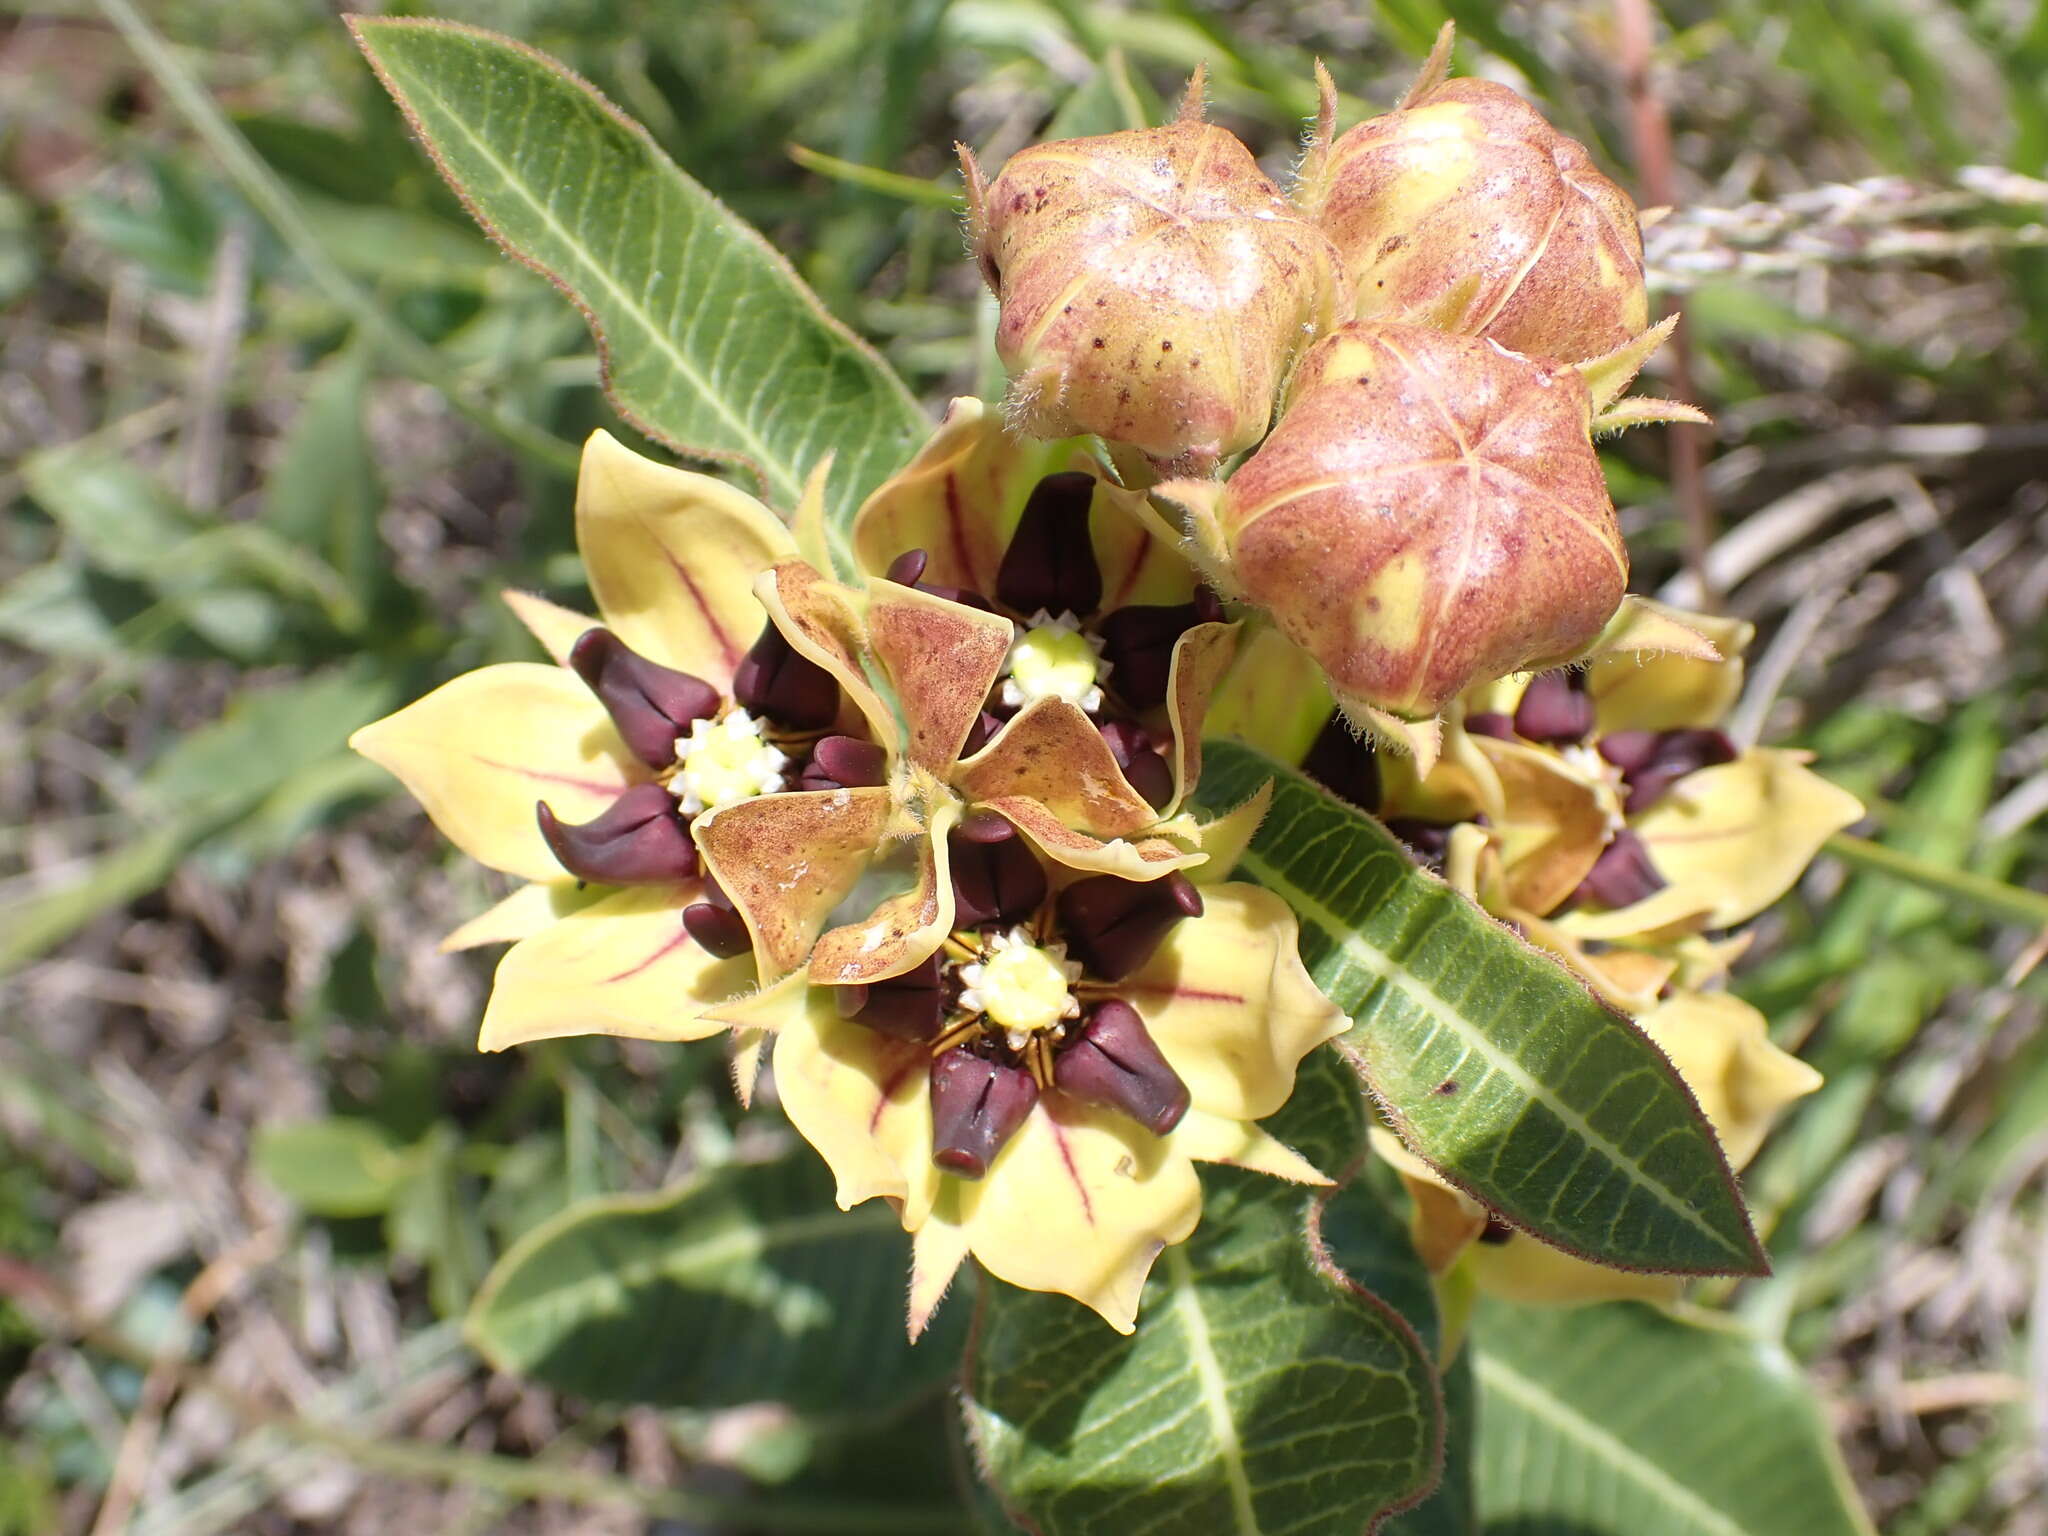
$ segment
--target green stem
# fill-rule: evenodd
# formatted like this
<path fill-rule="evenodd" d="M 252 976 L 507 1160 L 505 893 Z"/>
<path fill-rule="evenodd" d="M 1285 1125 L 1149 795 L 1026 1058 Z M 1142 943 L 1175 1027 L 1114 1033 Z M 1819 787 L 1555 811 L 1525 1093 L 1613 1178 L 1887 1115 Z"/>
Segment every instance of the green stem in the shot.
<path fill-rule="evenodd" d="M 1826 843 L 1827 850 L 1851 864 L 1949 895 L 2000 917 L 2037 930 L 2048 930 L 2048 896 L 1965 870 L 1944 866 L 1864 838 L 1837 832 Z"/>
<path fill-rule="evenodd" d="M 96 0 L 101 11 L 126 40 L 188 125 L 215 155 L 232 181 L 284 241 L 320 288 L 388 356 L 413 376 L 441 390 L 461 413 L 547 466 L 573 475 L 580 459 L 575 446 L 512 414 L 477 391 L 442 356 L 397 322 L 330 257 L 286 186 L 259 157 L 169 45 L 129 0 Z"/>
<path fill-rule="evenodd" d="M 374 1439 L 303 1419 L 285 1419 L 271 1426 L 282 1434 L 328 1450 L 364 1468 L 394 1476 L 484 1489 L 511 1499 L 555 1499 L 587 1504 L 625 1504 L 651 1515 L 677 1520 L 728 1523 L 788 1533 L 831 1533 L 835 1536 L 962 1536 L 966 1523 L 960 1511 L 935 1506 L 887 1505 L 836 1498 L 804 1501 L 770 1498 L 728 1498 L 669 1488 L 644 1486 L 622 1478 L 511 1458 L 419 1443 Z"/>

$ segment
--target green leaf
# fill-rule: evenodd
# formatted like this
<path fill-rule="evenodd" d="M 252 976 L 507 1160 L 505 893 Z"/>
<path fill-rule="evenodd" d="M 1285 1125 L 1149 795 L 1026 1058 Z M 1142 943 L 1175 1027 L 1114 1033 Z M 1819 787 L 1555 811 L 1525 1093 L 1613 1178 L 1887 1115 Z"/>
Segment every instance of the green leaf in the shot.
<path fill-rule="evenodd" d="M 1324 991 L 1355 1020 L 1342 1044 L 1409 1147 L 1506 1220 L 1570 1252 L 1622 1267 L 1689 1274 L 1760 1273 L 1765 1264 L 1725 1161 L 1697 1106 L 1670 1064 L 1632 1023 L 1605 1007 L 1558 963 L 1529 947 L 1415 863 L 1377 822 L 1328 796 L 1306 778 L 1241 745 L 1221 741 L 1207 747 L 1202 798 L 1214 807 L 1241 803 L 1268 777 L 1277 779 L 1274 802 L 1239 870 L 1286 899 L 1302 922 L 1301 956 Z"/>
<path fill-rule="evenodd" d="M 316 1216 L 344 1218 L 384 1213 L 412 1170 L 412 1160 L 375 1122 L 356 1118 L 332 1118 L 269 1125 L 258 1130 L 252 1156 L 257 1170 L 288 1197 Z"/>
<path fill-rule="evenodd" d="M 611 1402 L 705 1407 L 775 1399 L 807 1412 L 856 1415 L 880 1412 L 937 1386 L 956 1369 L 966 1308 L 949 1308 L 915 1347 L 905 1338 L 904 1293 L 909 1248 L 892 1211 L 879 1202 L 843 1214 L 832 1206 L 831 1181 L 817 1159 L 800 1156 L 771 1164 L 725 1165 L 657 1196 L 609 1196 L 583 1202 L 529 1233 L 496 1265 L 470 1311 L 465 1332 L 492 1365 L 572 1393 Z"/>
<path fill-rule="evenodd" d="M 1415 1332 L 1385 1303 L 1312 1264 L 1302 1232 L 1311 1194 L 1261 1175 L 1205 1168 L 1206 1211 L 1192 1239 L 1162 1252 L 1146 1290 L 1134 1335 L 1118 1337 L 1097 1316 L 1068 1298 L 986 1283 L 969 1372 L 969 1432 L 999 1496 L 1023 1525 L 1048 1536 L 1360 1536 L 1388 1512 L 1417 1502 L 1437 1481 L 1442 1431 L 1435 1372 Z"/>
<path fill-rule="evenodd" d="M 1855 1502 L 1821 1413 L 1793 1360 L 1727 1323 L 1686 1322 L 1644 1304 L 1627 1302 L 1570 1310 L 1484 1305 L 1475 1321 L 1472 1347 L 1480 1390 L 1479 1499 L 1487 1536 L 1867 1536 L 1872 1527 Z"/>
<path fill-rule="evenodd" d="M 582 308 L 598 341 L 612 400 L 636 427 L 682 453 L 745 465 L 783 511 L 793 508 L 807 473 L 828 453 L 836 455 L 826 503 L 834 526 L 844 525 L 867 492 L 907 457 L 929 428 L 911 395 L 873 352 L 830 316 L 770 245 L 667 159 L 647 134 L 580 79 L 526 46 L 489 32 L 447 23 L 354 17 L 350 23 L 361 46 L 442 171 L 482 224 L 508 251 L 549 277 Z"/>

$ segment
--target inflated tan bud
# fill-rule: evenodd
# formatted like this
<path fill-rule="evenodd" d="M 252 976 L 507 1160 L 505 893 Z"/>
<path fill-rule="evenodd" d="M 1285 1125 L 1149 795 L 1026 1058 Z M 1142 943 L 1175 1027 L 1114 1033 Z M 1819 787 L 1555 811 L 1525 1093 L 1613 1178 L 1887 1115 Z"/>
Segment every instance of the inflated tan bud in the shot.
<path fill-rule="evenodd" d="M 1355 126 L 1326 148 L 1313 148 L 1299 199 L 1337 248 L 1352 289 L 1354 318 L 1404 321 L 1493 339 L 1512 350 L 1573 363 L 1608 353 L 1640 334 L 1648 324 L 1641 237 L 1635 207 L 1626 193 L 1596 168 L 1583 145 L 1554 129 L 1515 92 L 1494 82 L 1468 78 L 1431 83 L 1427 74 L 1401 108 Z"/>
<path fill-rule="evenodd" d="M 964 149 L 971 236 L 983 275 L 1001 303 L 996 346 L 1013 379 L 1009 405 L 1013 424 L 1037 437 L 1060 438 L 1088 432 L 1137 448 L 1165 472 L 1198 474 L 1263 437 L 1284 371 L 1313 334 L 1337 316 L 1339 279 L 1330 243 L 1289 204 L 1242 143 L 1224 129 L 1202 122 L 1195 104 L 1170 126 L 1037 145 L 1015 154 L 990 184 Z"/>
<path fill-rule="evenodd" d="M 1627 585 L 1626 550 L 1590 438 L 1591 394 L 1577 369 L 1511 352 L 1490 341 L 1382 321 L 1342 325 L 1304 357 L 1273 435 L 1220 487 L 1181 480 L 1159 490 L 1186 509 L 1197 555 L 1222 590 L 1268 610 L 1279 628 L 1324 668 L 1339 703 L 1361 725 L 1382 711 L 1414 720 L 1431 715 L 1468 687 L 1526 668 L 1555 664 L 1581 653 L 1616 612 Z"/>

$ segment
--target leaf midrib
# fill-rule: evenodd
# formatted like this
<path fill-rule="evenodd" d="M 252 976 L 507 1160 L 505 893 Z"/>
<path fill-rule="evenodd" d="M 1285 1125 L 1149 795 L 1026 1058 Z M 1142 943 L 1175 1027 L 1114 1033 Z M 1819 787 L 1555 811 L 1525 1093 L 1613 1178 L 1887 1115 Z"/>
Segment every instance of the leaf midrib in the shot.
<path fill-rule="evenodd" d="M 1602 1154 L 1634 1185 L 1739 1261 L 1749 1256 L 1730 1246 L 1724 1235 L 1702 1221 L 1690 1203 L 1645 1173 L 1636 1162 L 1511 1057 L 1496 1049 L 1483 1033 L 1465 1026 L 1463 1016 L 1413 971 L 1367 942 L 1355 927 L 1341 919 L 1253 849 L 1247 849 L 1240 861 L 1262 884 L 1284 894 L 1302 921 L 1316 925 L 1348 957 L 1369 973 L 1411 998 L 1441 1026 L 1446 1027 L 1493 1069 L 1517 1085 L 1529 1099 L 1556 1115 L 1566 1128 Z"/>
<path fill-rule="evenodd" d="M 414 89 L 434 103 L 444 122 L 451 123 L 482 159 L 558 237 L 582 269 L 608 290 L 666 358 L 690 381 L 704 402 L 747 444 L 765 476 L 772 478 L 776 490 L 793 496 L 801 490 L 801 477 L 792 466 L 786 465 L 744 419 L 735 414 L 706 377 L 654 321 L 650 313 L 629 293 L 620 287 L 582 244 L 494 151 L 488 141 L 477 136 L 447 98 L 415 75 Z M 662 175 L 662 167 L 657 163 L 656 174 Z"/>
<path fill-rule="evenodd" d="M 1617 1471 L 1676 1508 L 1711 1536 L 1749 1536 L 1748 1532 L 1702 1500 L 1698 1494 L 1657 1465 L 1492 1354 L 1475 1351 L 1475 1365 L 1480 1384 L 1504 1396 L 1614 1466 Z"/>
<path fill-rule="evenodd" d="M 1229 1405 L 1226 1379 L 1215 1353 L 1206 1315 L 1202 1310 L 1192 1266 L 1183 1248 L 1177 1245 L 1165 1249 L 1165 1270 L 1174 1295 L 1174 1313 L 1188 1342 L 1189 1358 L 1216 1443 L 1219 1461 L 1230 1496 L 1237 1536 L 1262 1536 L 1253 1502 L 1237 1427 Z"/>

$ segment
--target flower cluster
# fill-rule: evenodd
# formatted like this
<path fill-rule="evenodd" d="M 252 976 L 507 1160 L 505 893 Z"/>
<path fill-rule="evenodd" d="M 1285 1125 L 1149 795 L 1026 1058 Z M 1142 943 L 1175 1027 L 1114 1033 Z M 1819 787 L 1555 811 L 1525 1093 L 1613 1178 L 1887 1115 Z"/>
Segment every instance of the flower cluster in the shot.
<path fill-rule="evenodd" d="M 680 1042 L 732 1031 L 743 1099 L 768 1059 L 777 1100 L 835 1173 L 841 1205 L 886 1198 L 912 1236 L 910 1331 L 919 1332 L 968 1254 L 1003 1281 L 1073 1295 L 1128 1332 L 1153 1259 L 1197 1223 L 1202 1160 L 1318 1183 L 1324 1175 L 1257 1125 L 1287 1102 L 1300 1060 L 1349 1026 L 1301 965 L 1294 915 L 1268 891 L 1226 881 L 1263 802 L 1205 822 L 1192 802 L 1211 716 L 1374 811 L 1469 895 L 1569 961 L 1667 1043 L 1734 1149 L 1801 1082 L 1730 999 L 1696 991 L 1728 955 L 1699 936 L 1744 920 L 1780 892 L 1851 806 L 1785 753 L 1740 750 L 1719 731 L 1744 634 L 1625 598 L 1628 565 L 1592 433 L 1689 409 L 1620 397 L 1669 327 L 1647 328 L 1636 220 L 1626 197 L 1511 92 L 1442 76 L 1448 36 L 1401 108 L 1336 136 L 1332 85 L 1299 187 L 1283 195 L 1231 134 L 1202 120 L 1200 76 L 1172 125 L 1024 149 L 991 180 L 963 149 L 974 252 L 1000 306 L 996 343 L 1014 377 L 1005 417 L 961 399 L 913 459 L 828 532 L 820 470 L 787 521 L 720 480 L 655 464 L 598 432 L 584 450 L 575 519 L 597 617 L 506 594 L 554 663 L 485 666 L 356 734 L 355 746 L 399 776 L 461 850 L 526 884 L 447 942 L 507 942 L 481 1029 L 485 1049 L 590 1032 Z M 1445 1263 L 1488 1223 L 1415 1164 L 1419 1237 Z"/>

